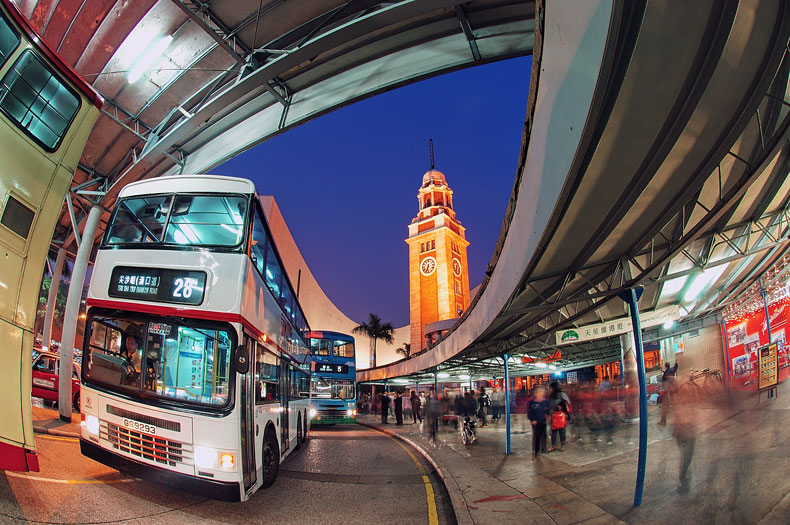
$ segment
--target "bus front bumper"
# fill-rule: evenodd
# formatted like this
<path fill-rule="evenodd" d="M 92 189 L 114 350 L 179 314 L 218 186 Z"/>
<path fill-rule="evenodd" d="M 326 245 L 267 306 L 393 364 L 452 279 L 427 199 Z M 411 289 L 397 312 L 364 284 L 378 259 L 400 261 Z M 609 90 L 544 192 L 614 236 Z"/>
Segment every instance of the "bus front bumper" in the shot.
<path fill-rule="evenodd" d="M 217 481 L 199 478 L 175 472 L 120 456 L 102 448 L 84 439 L 80 439 L 80 448 L 83 455 L 126 474 L 148 481 L 165 485 L 190 493 L 217 500 L 235 502 L 241 500 L 239 483 Z"/>
<path fill-rule="evenodd" d="M 317 415 L 311 419 L 311 425 L 332 424 L 345 424 L 356 423 L 356 416 L 346 416 L 324 415 Z"/>

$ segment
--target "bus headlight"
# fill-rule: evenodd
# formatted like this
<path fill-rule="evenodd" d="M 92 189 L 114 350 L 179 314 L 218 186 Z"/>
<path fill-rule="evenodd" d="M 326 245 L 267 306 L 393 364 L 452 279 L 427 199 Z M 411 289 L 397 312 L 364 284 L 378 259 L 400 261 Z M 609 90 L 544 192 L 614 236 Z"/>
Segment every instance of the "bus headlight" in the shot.
<path fill-rule="evenodd" d="M 316 409 L 312 408 L 309 411 L 310 418 L 314 418 L 317 414 L 317 413 Z"/>
<path fill-rule="evenodd" d="M 83 419 L 81 422 L 81 426 L 86 429 L 88 433 L 95 435 L 99 435 L 99 420 L 97 416 L 91 415 L 83 415 Z"/>
<path fill-rule="evenodd" d="M 353 416 L 353 411 L 352 409 L 348 409 L 347 411 L 347 415 L 350 417 Z"/>
<path fill-rule="evenodd" d="M 217 450 L 209 447 L 200 446 L 196 446 L 194 450 L 194 457 L 195 465 L 199 468 L 214 468 L 217 464 L 218 454 Z"/>
<path fill-rule="evenodd" d="M 196 446 L 194 450 L 194 461 L 196 467 L 206 469 L 214 469 L 218 467 L 227 470 L 233 470 L 235 467 L 235 456 L 233 452 L 220 451 L 210 447 L 200 446 Z"/>

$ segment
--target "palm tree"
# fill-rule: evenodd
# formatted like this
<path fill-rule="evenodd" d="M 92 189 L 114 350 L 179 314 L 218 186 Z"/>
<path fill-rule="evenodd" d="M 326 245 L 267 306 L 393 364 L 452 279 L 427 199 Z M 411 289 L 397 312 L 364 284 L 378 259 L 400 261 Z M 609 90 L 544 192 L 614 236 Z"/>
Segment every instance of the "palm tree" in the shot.
<path fill-rule="evenodd" d="M 369 318 L 367 322 L 363 322 L 351 331 L 355 334 L 360 334 L 365 335 L 372 339 L 373 343 L 371 359 L 372 368 L 376 366 L 376 345 L 378 338 L 388 343 L 392 343 L 393 339 L 394 328 L 391 323 L 384 323 L 378 315 L 369 312 Z"/>
<path fill-rule="evenodd" d="M 402 354 L 407 360 L 411 355 L 410 343 L 404 343 L 400 348 L 396 349 L 396 353 Z"/>

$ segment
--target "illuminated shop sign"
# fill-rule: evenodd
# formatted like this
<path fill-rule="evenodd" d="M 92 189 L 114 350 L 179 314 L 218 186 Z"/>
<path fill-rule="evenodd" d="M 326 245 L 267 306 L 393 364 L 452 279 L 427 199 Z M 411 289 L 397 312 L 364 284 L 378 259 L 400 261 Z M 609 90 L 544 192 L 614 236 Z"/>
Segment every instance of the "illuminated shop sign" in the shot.
<path fill-rule="evenodd" d="M 180 270 L 157 268 L 146 268 L 118 266 L 113 269 L 108 292 L 108 296 L 138 300 L 198 305 L 202 303 L 204 295 L 206 279 L 206 273 L 201 271 Z"/>

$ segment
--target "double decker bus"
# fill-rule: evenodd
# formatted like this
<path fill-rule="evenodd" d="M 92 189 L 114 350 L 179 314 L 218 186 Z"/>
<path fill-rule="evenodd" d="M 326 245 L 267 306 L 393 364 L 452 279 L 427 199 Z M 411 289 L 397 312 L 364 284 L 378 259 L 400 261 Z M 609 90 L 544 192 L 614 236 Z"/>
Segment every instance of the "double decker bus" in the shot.
<path fill-rule="evenodd" d="M 313 424 L 327 424 L 352 423 L 356 421 L 357 410 L 356 403 L 356 382 L 354 337 L 348 335 L 329 331 L 309 331 L 304 335 L 312 355 L 313 365 L 311 380 L 311 400 L 310 417 Z"/>
<path fill-rule="evenodd" d="M 231 501 L 247 500 L 256 489 L 273 484 L 281 461 L 304 443 L 309 426 L 310 354 L 301 334 L 309 328 L 271 235 L 252 182 L 244 179 L 207 175 L 182 175 L 135 182 L 122 189 L 96 256 L 89 292 L 82 371 L 81 404 L 82 421 L 80 443 L 83 455 L 130 474 L 216 499 Z"/>
<path fill-rule="evenodd" d="M 81 155 L 102 105 L 100 96 L 51 50 L 10 0 L 0 0 L 0 250 L 0 362 L 0 470 L 38 470 L 31 409 L 32 361 L 34 342 L 34 325 L 42 276 L 52 236 L 67 192 Z"/>

